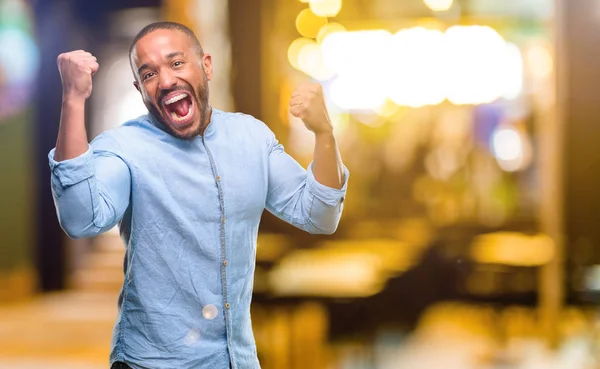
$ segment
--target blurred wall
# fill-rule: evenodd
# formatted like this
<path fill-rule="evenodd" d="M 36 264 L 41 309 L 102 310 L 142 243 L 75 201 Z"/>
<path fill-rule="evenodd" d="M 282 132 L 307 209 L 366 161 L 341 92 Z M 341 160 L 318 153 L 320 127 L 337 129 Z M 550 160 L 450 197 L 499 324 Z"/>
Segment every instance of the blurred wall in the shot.
<path fill-rule="evenodd" d="M 600 151 L 597 146 L 600 141 L 600 70 L 599 66 L 600 54 L 600 2 L 592 0 L 582 0 L 576 1 L 560 0 L 563 21 L 559 31 L 562 50 L 559 56 L 559 76 L 564 82 L 559 91 L 562 105 L 565 128 L 565 212 L 567 240 L 566 259 L 571 272 L 577 267 L 600 264 L 600 221 L 598 215 L 600 211 Z"/>
<path fill-rule="evenodd" d="M 33 195 L 34 184 L 33 157 L 32 153 L 33 145 L 30 138 L 33 130 L 32 121 L 34 110 L 31 105 L 38 62 L 38 50 L 35 43 L 34 26 L 31 12 L 25 0 L 0 0 L 0 287 L 0 301 L 19 298 L 29 295 L 33 291 L 36 280 L 35 273 L 32 265 L 33 243 L 35 235 L 32 231 L 35 199 Z"/>
<path fill-rule="evenodd" d="M 96 54 L 109 38 L 109 23 L 111 15 L 118 10 L 137 7 L 160 7 L 160 0 L 118 0 L 96 1 L 55 0 L 35 2 L 35 12 L 38 42 L 40 46 L 40 67 L 37 88 L 35 121 L 33 130 L 35 181 L 37 185 L 34 197 L 37 201 L 34 226 L 36 237 L 34 249 L 41 291 L 47 291 L 65 288 L 68 262 L 67 255 L 67 240 L 58 223 L 51 193 L 47 154 L 55 145 L 60 118 L 61 98 L 61 86 L 60 77 L 56 65 L 56 58 L 61 53 L 82 48 Z M 86 112 L 90 116 L 90 108 Z"/>
<path fill-rule="evenodd" d="M 31 150 L 32 146 L 29 137 L 32 129 L 31 118 L 33 111 L 29 110 L 0 122 L 0 171 L 2 178 L 0 182 L 0 287 L 0 301 L 4 300 L 21 298 L 31 293 L 35 284 L 35 276 L 31 262 L 33 235 L 31 231 L 33 223 L 33 182 L 32 159 Z"/>

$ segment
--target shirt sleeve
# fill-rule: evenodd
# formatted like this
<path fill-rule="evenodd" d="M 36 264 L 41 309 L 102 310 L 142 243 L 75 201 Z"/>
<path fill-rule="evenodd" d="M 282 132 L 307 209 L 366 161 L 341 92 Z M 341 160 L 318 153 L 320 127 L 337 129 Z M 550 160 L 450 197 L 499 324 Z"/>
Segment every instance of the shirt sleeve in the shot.
<path fill-rule="evenodd" d="M 271 132 L 269 143 L 270 148 L 269 157 L 268 193 L 266 209 L 281 219 L 307 232 L 318 234 L 331 234 L 335 232 L 341 218 L 349 175 L 348 169 L 343 166 L 344 182 L 341 189 L 332 188 L 319 183 L 314 176 L 311 162 L 307 170 L 289 155 Z"/>
<path fill-rule="evenodd" d="M 60 225 L 70 238 L 82 238 L 91 237 L 109 230 L 119 222 L 129 205 L 131 186 L 131 177 L 129 168 L 123 159 L 117 154 L 118 150 L 115 140 L 106 134 L 101 134 L 88 147 L 87 151 L 78 157 L 58 162 L 54 160 L 55 148 L 49 152 L 49 162 L 51 170 L 51 186 L 56 209 Z"/>

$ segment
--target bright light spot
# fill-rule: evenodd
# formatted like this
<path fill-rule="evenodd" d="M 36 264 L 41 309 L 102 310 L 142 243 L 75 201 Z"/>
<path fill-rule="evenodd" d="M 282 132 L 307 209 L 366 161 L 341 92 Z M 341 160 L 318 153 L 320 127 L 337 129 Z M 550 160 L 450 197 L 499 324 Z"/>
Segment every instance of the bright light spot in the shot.
<path fill-rule="evenodd" d="M 446 71 L 439 62 L 444 59 L 444 36 L 440 31 L 427 29 L 418 27 L 410 29 L 401 30 L 392 37 L 389 47 L 389 67 L 390 75 L 387 83 L 390 89 L 389 96 L 396 104 L 414 107 L 420 107 L 426 105 L 435 105 L 444 101 L 446 93 L 443 82 L 445 77 Z"/>
<path fill-rule="evenodd" d="M 380 59 L 387 56 L 386 52 L 391 35 L 388 31 L 382 30 L 374 30 L 370 31 L 338 32 L 326 36 L 322 43 L 323 56 L 326 66 L 337 72 L 358 72 L 363 75 L 369 74 L 378 76 L 383 73 L 382 68 L 388 66 Z M 371 66 L 377 66 L 380 70 L 370 70 Z M 360 53 L 356 52 L 360 49 Z"/>
<path fill-rule="evenodd" d="M 296 19 L 296 27 L 299 33 L 303 36 L 309 38 L 316 38 L 319 31 L 327 22 L 326 18 L 315 15 L 310 9 L 303 9 L 298 15 Z"/>
<path fill-rule="evenodd" d="M 506 74 L 503 73 L 506 61 L 506 42 L 495 30 L 486 26 L 453 26 L 446 31 L 446 45 L 445 62 L 447 66 L 447 85 L 449 89 L 448 98 L 451 102 L 458 105 L 463 104 L 489 103 L 499 98 L 504 92 Z"/>
<path fill-rule="evenodd" d="M 526 53 L 526 57 L 528 66 L 530 71 L 535 77 L 539 79 L 543 79 L 549 76 L 552 72 L 554 65 L 552 56 L 547 48 L 539 44 L 530 48 Z"/>
<path fill-rule="evenodd" d="M 378 292 L 381 287 L 381 278 L 378 269 L 380 265 L 379 259 L 374 255 L 367 254 L 345 255 L 341 252 L 336 258 L 328 257 L 313 257 L 308 253 L 299 252 L 284 260 L 272 270 L 269 276 L 269 282 L 274 292 L 280 295 L 307 295 L 348 297 L 355 296 L 368 296 Z"/>
<path fill-rule="evenodd" d="M 311 42 L 304 45 L 301 49 L 298 58 L 298 64 L 301 70 L 307 74 L 320 81 L 324 81 L 333 77 L 335 73 L 323 65 L 321 47 L 315 43 Z"/>
<path fill-rule="evenodd" d="M 207 304 L 202 310 L 202 314 L 206 320 L 211 320 L 215 319 L 218 315 L 218 310 L 216 306 L 212 304 Z"/>
<path fill-rule="evenodd" d="M 329 87 L 332 102 L 341 109 L 350 110 L 360 110 L 373 109 L 385 103 L 387 96 L 386 80 L 389 76 L 386 67 L 387 59 L 386 54 L 391 34 L 386 31 L 378 30 L 374 31 L 340 32 L 331 34 L 323 39 L 322 50 L 323 62 L 324 66 L 338 74 Z M 360 50 L 360 58 L 357 54 L 356 50 Z"/>
<path fill-rule="evenodd" d="M 366 78 L 360 78 L 354 79 L 350 76 L 339 76 L 332 81 L 329 87 L 329 91 L 333 103 L 338 107 L 345 110 L 370 110 L 379 107 L 385 103 L 387 96 L 386 91 L 382 88 L 382 84 L 377 80 L 370 80 Z"/>
<path fill-rule="evenodd" d="M 511 128 L 502 128 L 502 129 L 495 131 L 493 135 L 493 147 L 495 156 L 499 159 L 508 161 L 518 159 L 522 154 L 522 146 L 520 136 L 517 131 Z"/>
<path fill-rule="evenodd" d="M 196 328 L 192 328 L 185 337 L 184 340 L 184 344 L 187 346 L 191 346 L 198 342 L 201 338 L 199 330 Z"/>
<path fill-rule="evenodd" d="M 345 32 L 346 28 L 342 25 L 341 24 L 332 22 L 333 23 L 328 23 L 322 27 L 319 31 L 317 35 L 317 43 L 321 44 L 325 38 L 329 35 L 333 33 L 340 32 Z"/>
<path fill-rule="evenodd" d="M 319 16 L 326 17 L 333 17 L 337 16 L 340 11 L 342 7 L 342 0 L 310 0 L 309 5 L 313 13 Z"/>
<path fill-rule="evenodd" d="M 288 55 L 288 60 L 293 67 L 299 70 L 302 70 L 299 64 L 299 57 L 300 53 L 304 46 L 314 43 L 313 39 L 306 38 L 298 38 L 291 43 L 288 49 L 287 57 Z"/>
<path fill-rule="evenodd" d="M 321 59 L 321 53 L 319 45 L 315 43 L 310 43 L 303 46 L 299 54 L 298 62 L 300 69 L 308 74 L 312 71 L 315 71 L 322 64 Z"/>
<path fill-rule="evenodd" d="M 436 11 L 444 11 L 449 10 L 453 3 L 453 0 L 424 0 L 425 5 L 427 5 L 431 10 Z"/>
<path fill-rule="evenodd" d="M 505 127 L 495 130 L 492 136 L 492 146 L 494 155 L 497 159 L 500 166 L 507 171 L 515 171 L 521 168 L 524 161 L 524 143 L 518 131 L 512 127 Z"/>
<path fill-rule="evenodd" d="M 36 77 L 39 65 L 39 51 L 33 39 L 26 33 L 18 29 L 5 29 L 0 32 L 0 64 L 4 72 L 2 77 L 10 84 L 28 84 L 33 82 L 32 80 Z"/>
<path fill-rule="evenodd" d="M 471 255 L 474 260 L 483 263 L 488 263 L 521 266 L 536 266 L 543 265 L 551 261 L 555 253 L 555 245 L 552 239 L 545 234 L 527 235 L 514 232 L 498 232 L 496 233 L 484 234 L 477 237 L 471 246 Z"/>
<path fill-rule="evenodd" d="M 518 98 L 523 89 L 524 72 L 522 55 L 517 45 L 511 43 L 507 43 L 506 52 L 506 61 L 503 70 L 505 84 L 503 97 L 506 99 L 511 100 Z"/>
<path fill-rule="evenodd" d="M 515 99 L 522 93 L 524 76 L 522 56 L 518 46 L 508 43 L 492 28 L 485 26 L 452 26 L 444 33 L 436 30 L 420 27 L 402 30 L 392 36 L 388 31 L 379 30 L 343 32 L 341 26 L 322 27 L 318 36 L 321 47 L 321 55 L 311 41 L 296 41 L 287 52 L 293 66 L 320 80 L 327 80 L 335 76 L 329 87 L 333 103 L 344 111 L 378 109 L 388 98 L 398 105 L 414 107 L 439 104 L 446 99 L 457 105 L 490 103 L 500 98 Z M 298 65 L 296 54 L 300 55 L 302 49 L 302 66 Z"/>

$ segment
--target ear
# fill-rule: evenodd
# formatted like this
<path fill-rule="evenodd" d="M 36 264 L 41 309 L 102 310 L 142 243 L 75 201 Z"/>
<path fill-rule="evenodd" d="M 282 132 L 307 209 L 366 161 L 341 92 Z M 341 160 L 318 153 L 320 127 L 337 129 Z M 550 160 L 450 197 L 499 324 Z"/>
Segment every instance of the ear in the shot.
<path fill-rule="evenodd" d="M 138 91 L 139 92 L 141 93 L 141 90 L 138 82 L 136 81 L 134 81 L 133 84 Z"/>
<path fill-rule="evenodd" d="M 203 67 L 208 80 L 210 81 L 212 78 L 213 71 L 212 70 L 212 58 L 210 54 L 209 53 L 205 53 L 202 60 L 202 65 Z"/>

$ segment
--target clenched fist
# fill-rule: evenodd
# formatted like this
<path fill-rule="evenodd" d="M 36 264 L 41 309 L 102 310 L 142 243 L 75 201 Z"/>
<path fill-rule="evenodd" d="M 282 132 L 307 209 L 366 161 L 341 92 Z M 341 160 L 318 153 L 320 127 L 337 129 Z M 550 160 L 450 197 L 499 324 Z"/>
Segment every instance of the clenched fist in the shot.
<path fill-rule="evenodd" d="M 95 57 L 90 53 L 81 50 L 60 54 L 57 59 L 58 68 L 61 76 L 64 97 L 74 97 L 86 99 L 91 95 L 92 89 L 92 76 L 98 71 L 99 67 Z"/>
<path fill-rule="evenodd" d="M 329 117 L 326 107 L 322 87 L 319 83 L 309 83 L 298 86 L 292 94 L 290 102 L 290 111 L 292 115 L 301 119 L 307 128 L 316 134 L 323 133 L 331 133 L 333 129 Z"/>

